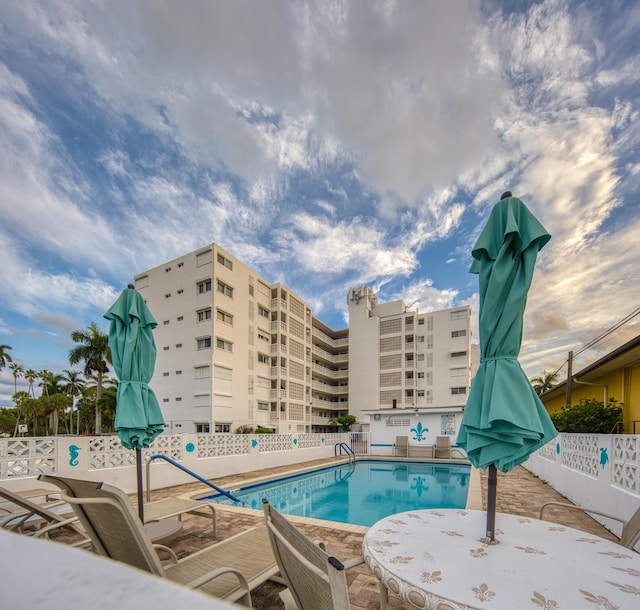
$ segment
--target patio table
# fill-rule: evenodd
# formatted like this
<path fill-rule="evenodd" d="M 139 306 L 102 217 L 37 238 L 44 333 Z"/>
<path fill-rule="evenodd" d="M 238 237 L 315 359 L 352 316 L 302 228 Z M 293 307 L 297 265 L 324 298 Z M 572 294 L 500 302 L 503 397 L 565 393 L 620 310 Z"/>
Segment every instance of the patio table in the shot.
<path fill-rule="evenodd" d="M 392 515 L 374 524 L 364 538 L 363 549 L 366 563 L 383 585 L 416 607 L 434 610 L 519 610 L 530 609 L 557 610 L 583 608 L 618 610 L 640 608 L 640 554 L 600 537 L 551 522 L 502 513 L 496 515 L 496 544 L 485 544 L 481 540 L 485 533 L 486 515 L 484 511 L 443 509 L 411 511 Z"/>

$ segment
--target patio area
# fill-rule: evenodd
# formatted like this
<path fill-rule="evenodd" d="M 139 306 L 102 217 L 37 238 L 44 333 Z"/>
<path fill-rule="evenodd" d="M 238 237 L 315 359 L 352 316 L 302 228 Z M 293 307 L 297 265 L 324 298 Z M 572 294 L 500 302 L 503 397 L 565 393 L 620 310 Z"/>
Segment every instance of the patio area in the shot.
<path fill-rule="evenodd" d="M 501 512 L 536 518 L 541 505 L 548 501 L 567 501 L 561 494 L 522 467 L 518 467 L 508 473 L 500 473 L 498 479 L 497 511 Z M 291 517 L 292 521 L 312 539 L 325 541 L 328 550 L 342 561 L 361 555 L 363 538 L 367 528 L 333 523 L 326 525 L 306 519 Z M 378 581 L 364 564 L 351 569 L 347 573 L 351 605 L 354 610 L 377 610 L 379 606 Z M 179 536 L 170 543 L 178 557 L 182 557 L 214 542 L 210 526 L 201 516 L 184 515 L 184 527 Z M 227 538 L 249 527 L 263 522 L 262 512 L 245 509 L 238 509 L 219 505 L 217 509 L 218 519 L 218 541 Z M 590 517 L 577 511 L 556 512 L 550 509 L 545 518 L 612 540 L 618 540 L 610 532 Z M 278 595 L 283 587 L 275 583 L 268 582 L 252 592 L 254 607 L 260 610 L 284 608 Z M 152 493 L 152 500 L 182 496 L 188 497 L 207 489 L 200 483 L 195 483 L 157 490 Z M 289 471 L 291 467 L 282 467 L 214 479 L 215 483 L 223 488 L 231 484 Z M 486 474 L 481 472 L 483 505 L 485 500 L 486 484 Z M 332 463 L 331 459 L 305 463 L 304 467 Z M 402 607 L 400 600 L 391 595 L 391 603 Z"/>

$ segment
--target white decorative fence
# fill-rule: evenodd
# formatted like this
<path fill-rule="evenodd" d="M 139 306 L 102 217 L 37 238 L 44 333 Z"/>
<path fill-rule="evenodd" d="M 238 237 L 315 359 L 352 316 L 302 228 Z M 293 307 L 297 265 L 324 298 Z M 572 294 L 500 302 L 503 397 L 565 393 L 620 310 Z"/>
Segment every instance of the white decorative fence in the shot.
<path fill-rule="evenodd" d="M 163 454 L 202 477 L 209 479 L 278 466 L 299 464 L 307 461 L 334 456 L 334 448 L 337 443 L 350 442 L 350 433 L 312 434 L 293 434 L 250 435 L 228 434 L 201 434 L 161 435 L 142 453 L 145 460 L 155 454 Z M 130 494 L 136 490 L 135 452 L 125 449 L 115 435 L 83 437 L 11 438 L 0 439 L 0 483 L 18 489 L 33 485 L 33 478 L 42 473 L 52 473 L 114 484 Z M 157 460 L 151 464 L 151 482 L 154 489 L 195 481 L 189 475 L 163 461 Z"/>
<path fill-rule="evenodd" d="M 584 507 L 596 509 L 628 519 L 640 506 L 640 435 L 561 434 L 535 454 L 523 465 L 529 470 L 538 476 L 574 503 Z M 596 518 L 619 536 L 621 526 L 612 521 L 601 518 Z"/>

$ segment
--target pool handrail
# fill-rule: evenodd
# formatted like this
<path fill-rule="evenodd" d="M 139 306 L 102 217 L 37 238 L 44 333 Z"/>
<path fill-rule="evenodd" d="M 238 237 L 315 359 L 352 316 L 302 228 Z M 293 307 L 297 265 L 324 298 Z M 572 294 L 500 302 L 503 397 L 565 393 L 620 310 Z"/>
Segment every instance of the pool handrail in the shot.
<path fill-rule="evenodd" d="M 219 493 L 227 497 L 233 501 L 244 506 L 244 502 L 230 493 L 217 486 L 174 460 L 163 454 L 156 454 L 147 458 L 146 467 L 146 475 L 147 501 L 150 501 L 151 486 L 150 485 L 150 470 L 151 462 L 156 459 L 161 459 L 167 462 L 198 480 L 208 486 L 212 488 Z"/>
<path fill-rule="evenodd" d="M 339 442 L 334 445 L 334 457 L 338 457 L 338 449 L 340 449 L 340 455 L 342 455 L 343 450 L 347 454 L 349 458 L 349 462 L 355 461 L 355 454 L 352 448 L 344 442 Z"/>

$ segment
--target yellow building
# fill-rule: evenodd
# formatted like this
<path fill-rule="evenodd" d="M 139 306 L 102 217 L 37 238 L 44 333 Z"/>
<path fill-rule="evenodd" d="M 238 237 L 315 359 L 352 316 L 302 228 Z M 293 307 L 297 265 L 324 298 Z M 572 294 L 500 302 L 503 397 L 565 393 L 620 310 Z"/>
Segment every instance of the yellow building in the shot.
<path fill-rule="evenodd" d="M 570 390 L 570 404 L 575 405 L 582 399 L 596 399 L 605 402 L 614 397 L 623 409 L 623 433 L 640 434 L 640 335 L 580 371 L 573 374 Z M 567 403 L 567 381 L 564 381 L 539 396 L 550 414 L 557 412 Z"/>

